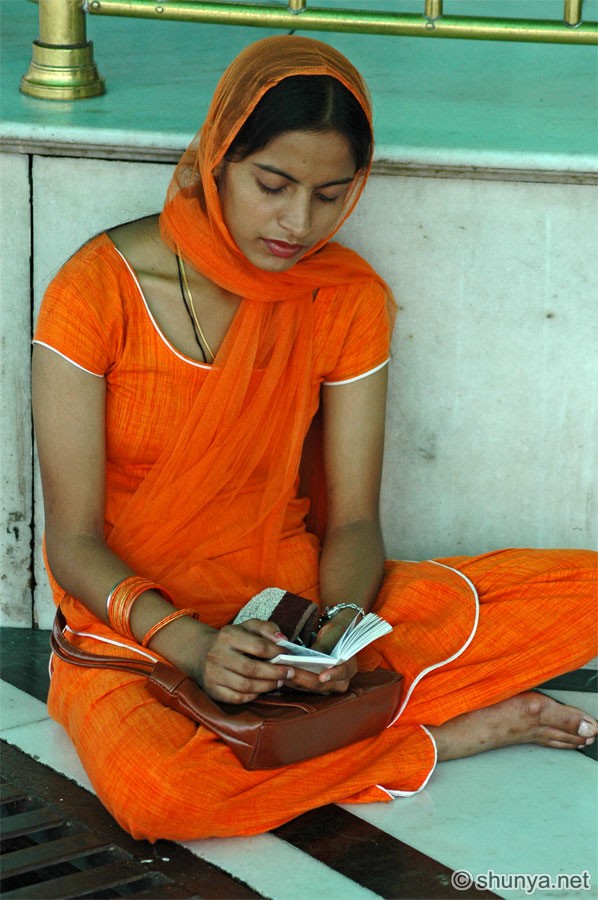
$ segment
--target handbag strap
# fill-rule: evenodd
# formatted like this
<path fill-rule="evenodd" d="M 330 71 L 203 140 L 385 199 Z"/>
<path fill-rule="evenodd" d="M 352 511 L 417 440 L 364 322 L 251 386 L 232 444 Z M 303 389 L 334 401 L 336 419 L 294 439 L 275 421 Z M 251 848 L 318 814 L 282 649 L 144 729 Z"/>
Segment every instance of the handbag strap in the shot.
<path fill-rule="evenodd" d="M 75 665 L 87 667 L 105 667 L 148 676 L 152 675 L 158 662 L 149 659 L 97 654 L 81 649 L 69 641 L 65 636 L 64 631 L 67 625 L 64 615 L 59 607 L 56 613 L 50 638 L 51 649 L 55 655 L 64 661 Z"/>
<path fill-rule="evenodd" d="M 210 728 L 219 734 L 223 734 L 222 723 L 227 714 L 223 707 L 206 694 L 202 688 L 186 674 L 172 665 L 147 659 L 97 654 L 81 649 L 70 642 L 63 633 L 68 623 L 59 607 L 56 613 L 50 638 L 51 649 L 61 660 L 79 666 L 85 667 L 114 669 L 147 676 L 154 693 L 166 706 L 171 706 L 194 720 Z M 242 707 L 238 708 L 231 707 L 239 724 L 247 723 L 251 724 L 256 719 L 249 711 Z"/>

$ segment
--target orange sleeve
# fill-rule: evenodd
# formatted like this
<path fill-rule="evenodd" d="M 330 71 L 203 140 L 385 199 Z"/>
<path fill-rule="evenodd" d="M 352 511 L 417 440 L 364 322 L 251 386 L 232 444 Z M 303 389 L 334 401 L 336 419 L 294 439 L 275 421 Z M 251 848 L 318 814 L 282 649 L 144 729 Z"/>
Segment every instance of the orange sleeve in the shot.
<path fill-rule="evenodd" d="M 380 283 L 372 281 L 351 286 L 343 293 L 342 301 L 335 303 L 327 324 L 330 329 L 329 334 L 335 333 L 336 345 L 335 358 L 329 358 L 325 371 L 323 380 L 325 384 L 341 383 L 362 377 L 382 366 L 388 361 L 390 354 L 391 327 L 388 304 L 388 295 Z"/>
<path fill-rule="evenodd" d="M 69 259 L 50 283 L 43 298 L 33 340 L 54 350 L 72 362 L 95 375 L 103 376 L 110 370 L 119 354 L 123 340 L 123 311 L 117 258 L 109 238 L 101 236 L 91 240 Z"/>

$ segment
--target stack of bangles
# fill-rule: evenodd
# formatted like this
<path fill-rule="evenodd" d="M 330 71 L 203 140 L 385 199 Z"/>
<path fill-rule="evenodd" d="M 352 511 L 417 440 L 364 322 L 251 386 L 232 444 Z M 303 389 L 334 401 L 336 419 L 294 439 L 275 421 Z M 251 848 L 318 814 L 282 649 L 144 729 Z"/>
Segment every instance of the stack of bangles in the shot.
<path fill-rule="evenodd" d="M 133 605 L 140 595 L 148 591 L 154 591 L 160 594 L 172 603 L 173 599 L 167 590 L 161 586 L 143 577 L 134 575 L 120 580 L 112 589 L 108 595 L 106 603 L 107 614 L 110 625 L 116 632 L 124 637 L 136 642 L 136 638 L 131 629 L 130 622 L 130 616 Z M 141 645 L 147 647 L 154 636 L 163 628 L 180 617 L 187 615 L 192 616 L 196 614 L 194 609 L 175 609 L 172 613 L 152 626 L 142 638 Z"/>

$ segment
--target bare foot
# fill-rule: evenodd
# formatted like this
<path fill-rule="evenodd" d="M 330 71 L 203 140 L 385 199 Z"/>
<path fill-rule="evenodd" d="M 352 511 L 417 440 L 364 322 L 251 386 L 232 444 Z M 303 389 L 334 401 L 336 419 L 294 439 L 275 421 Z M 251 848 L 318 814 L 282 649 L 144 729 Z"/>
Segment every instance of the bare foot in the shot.
<path fill-rule="evenodd" d="M 439 726 L 427 726 L 436 741 L 439 761 L 469 756 L 495 748 L 524 743 L 534 743 L 561 749 L 576 749 L 591 744 L 598 733 L 598 722 L 578 708 L 562 704 L 547 695 L 531 691 L 520 694 L 489 707 L 461 715 Z"/>

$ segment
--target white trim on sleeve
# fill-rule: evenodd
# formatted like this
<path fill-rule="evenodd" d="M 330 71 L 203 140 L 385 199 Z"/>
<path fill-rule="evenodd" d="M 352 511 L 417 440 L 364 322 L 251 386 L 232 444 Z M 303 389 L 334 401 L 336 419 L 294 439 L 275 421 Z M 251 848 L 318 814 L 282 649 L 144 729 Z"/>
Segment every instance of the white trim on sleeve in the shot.
<path fill-rule="evenodd" d="M 324 381 L 322 385 L 329 386 L 338 386 L 351 383 L 356 382 L 373 374 L 387 366 L 390 360 L 390 358 L 381 364 L 370 370 L 360 375 L 348 379 L 337 381 Z"/>
<path fill-rule="evenodd" d="M 52 351 L 77 368 L 87 373 L 99 378 L 104 378 L 103 374 L 91 371 L 70 358 L 50 345 L 42 341 L 37 340 L 33 340 L 32 343 L 42 346 Z"/>

